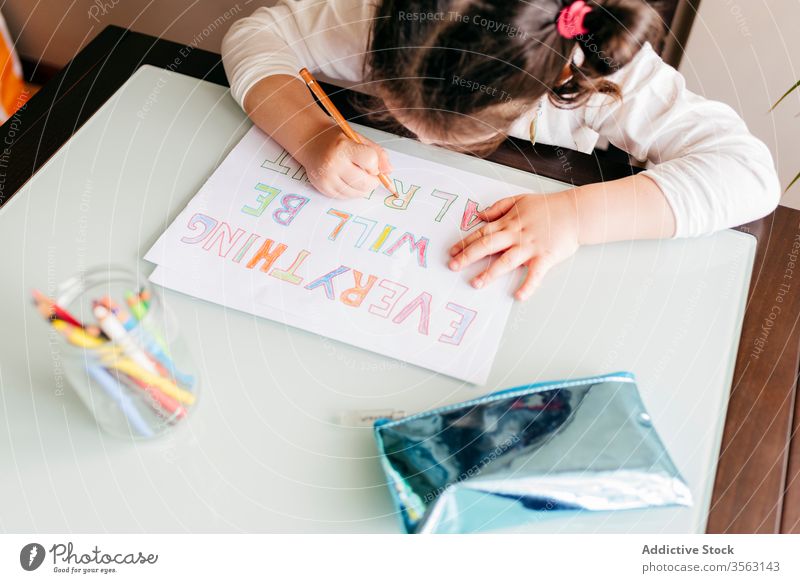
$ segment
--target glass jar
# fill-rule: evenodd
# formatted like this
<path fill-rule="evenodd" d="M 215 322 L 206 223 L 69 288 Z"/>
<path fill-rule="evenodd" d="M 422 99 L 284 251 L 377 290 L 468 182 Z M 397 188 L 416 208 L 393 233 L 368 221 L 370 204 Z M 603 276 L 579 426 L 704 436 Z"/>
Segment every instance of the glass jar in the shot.
<path fill-rule="evenodd" d="M 123 268 L 111 266 L 94 268 L 68 279 L 58 287 L 55 302 L 84 327 L 55 323 L 64 338 L 66 346 L 63 361 L 65 375 L 101 427 L 109 433 L 123 438 L 144 439 L 156 437 L 169 431 L 188 416 L 197 403 L 198 383 L 188 350 L 180 337 L 176 318 L 160 304 L 158 297 L 131 272 Z"/>

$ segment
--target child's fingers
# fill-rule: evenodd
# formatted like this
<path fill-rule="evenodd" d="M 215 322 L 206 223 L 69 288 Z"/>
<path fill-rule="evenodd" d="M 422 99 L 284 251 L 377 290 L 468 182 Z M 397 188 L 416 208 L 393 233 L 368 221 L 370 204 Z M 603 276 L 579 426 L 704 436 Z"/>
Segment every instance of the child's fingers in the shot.
<path fill-rule="evenodd" d="M 333 198 L 345 198 L 339 193 L 338 182 L 330 177 L 326 177 L 325 179 L 312 180 L 313 187 L 326 196 Z"/>
<path fill-rule="evenodd" d="M 516 197 L 506 197 L 496 202 L 477 214 L 480 218 L 487 222 L 491 222 L 505 214 L 513 207 L 516 202 Z"/>
<path fill-rule="evenodd" d="M 379 185 L 379 181 L 377 177 L 369 174 L 358 166 L 352 164 L 338 175 L 347 185 L 361 192 L 362 195 L 368 193 Z"/>
<path fill-rule="evenodd" d="M 487 269 L 472 280 L 473 287 L 477 288 L 481 288 L 498 278 L 512 271 L 521 265 L 530 256 L 530 252 L 518 246 L 515 246 L 510 248 L 497 258 L 491 264 Z"/>
<path fill-rule="evenodd" d="M 483 258 L 500 252 L 512 246 L 515 242 L 514 235 L 508 231 L 500 231 L 495 233 L 489 234 L 475 241 L 464 249 L 461 253 L 452 258 L 449 264 L 451 270 L 457 271 Z"/>
<path fill-rule="evenodd" d="M 502 229 L 502 225 L 497 223 L 488 223 L 452 246 L 449 251 L 450 255 L 454 256 L 461 252 L 475 242 L 485 236 L 489 235 Z"/>
<path fill-rule="evenodd" d="M 345 193 L 343 189 L 337 186 L 329 186 L 331 187 L 323 188 L 318 187 L 316 188 L 326 196 L 333 199 L 343 199 L 352 198 Z"/>
<path fill-rule="evenodd" d="M 344 198 L 346 199 L 362 197 L 365 193 L 351 186 L 340 177 L 336 179 L 335 187 L 337 194 L 334 198 Z"/>
<path fill-rule="evenodd" d="M 378 151 L 379 155 L 379 168 L 381 173 L 388 174 L 392 173 L 394 170 L 389 157 L 387 153 L 384 149 L 380 148 Z"/>
<path fill-rule="evenodd" d="M 379 155 L 376 149 L 370 145 L 354 143 L 350 145 L 352 149 L 350 156 L 350 160 L 366 172 L 372 175 L 377 175 L 379 172 L 379 166 L 380 162 Z"/>
<path fill-rule="evenodd" d="M 377 151 L 379 158 L 379 169 L 381 173 L 391 173 L 393 170 L 388 154 L 383 148 L 371 140 L 363 136 L 360 136 L 364 143 L 372 147 Z"/>
<path fill-rule="evenodd" d="M 545 255 L 539 255 L 532 258 L 527 264 L 528 271 L 523 282 L 517 290 L 515 294 L 516 299 L 523 301 L 528 299 L 540 285 L 544 277 L 552 266 L 552 262 Z"/>

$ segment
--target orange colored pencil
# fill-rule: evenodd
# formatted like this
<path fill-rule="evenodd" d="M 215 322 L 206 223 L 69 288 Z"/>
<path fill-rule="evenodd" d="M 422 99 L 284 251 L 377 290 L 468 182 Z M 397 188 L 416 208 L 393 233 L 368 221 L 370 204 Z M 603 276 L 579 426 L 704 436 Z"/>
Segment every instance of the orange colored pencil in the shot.
<path fill-rule="evenodd" d="M 48 297 L 37 289 L 33 289 L 32 293 L 35 305 L 42 316 L 49 320 L 58 319 L 62 320 L 74 326 L 84 328 L 83 324 L 63 308 L 56 303 L 56 301 Z"/>
<path fill-rule="evenodd" d="M 306 68 L 302 68 L 299 73 L 309 88 L 317 98 L 328 113 L 334 120 L 347 137 L 359 144 L 363 144 L 359 134 L 355 133 L 316 80 Z M 385 174 L 381 173 L 377 176 L 386 189 L 396 197 L 399 196 L 390 179 Z"/>

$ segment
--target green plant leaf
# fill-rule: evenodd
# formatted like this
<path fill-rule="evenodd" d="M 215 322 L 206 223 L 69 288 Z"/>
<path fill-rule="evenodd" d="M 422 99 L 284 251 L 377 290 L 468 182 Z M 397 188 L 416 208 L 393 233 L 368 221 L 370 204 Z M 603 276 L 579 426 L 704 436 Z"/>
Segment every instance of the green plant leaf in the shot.
<path fill-rule="evenodd" d="M 799 172 L 790 183 L 786 188 L 785 192 L 789 190 L 800 178 L 800 172 Z"/>
<path fill-rule="evenodd" d="M 772 106 L 769 111 L 773 111 L 787 96 L 799 87 L 800 87 L 800 81 L 799 79 L 792 87 L 786 91 L 780 99 L 774 104 Z"/>

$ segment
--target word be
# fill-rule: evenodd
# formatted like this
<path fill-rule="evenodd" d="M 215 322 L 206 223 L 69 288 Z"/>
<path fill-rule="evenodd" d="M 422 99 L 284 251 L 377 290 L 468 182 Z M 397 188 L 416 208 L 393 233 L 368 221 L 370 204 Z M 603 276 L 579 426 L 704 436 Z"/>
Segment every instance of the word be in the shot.
<path fill-rule="evenodd" d="M 308 197 L 296 194 L 286 194 L 280 200 L 280 207 L 272 213 L 272 217 L 275 222 L 283 226 L 289 226 L 302 209 L 310 200 Z M 246 205 L 240 210 L 244 213 L 256 217 L 260 217 L 281 192 L 280 190 L 262 183 L 258 183 L 255 187 L 256 190 L 265 193 L 257 196 L 256 201 L 259 206 L 253 207 Z"/>

